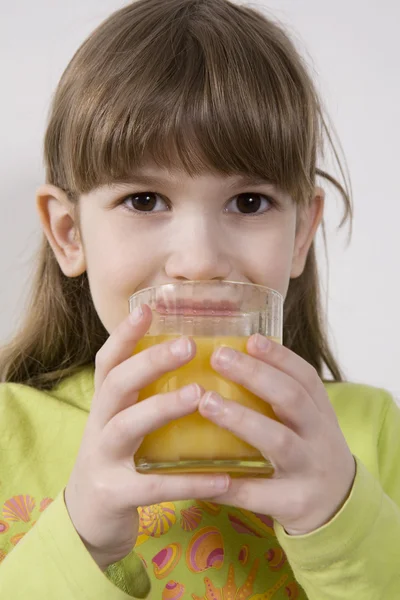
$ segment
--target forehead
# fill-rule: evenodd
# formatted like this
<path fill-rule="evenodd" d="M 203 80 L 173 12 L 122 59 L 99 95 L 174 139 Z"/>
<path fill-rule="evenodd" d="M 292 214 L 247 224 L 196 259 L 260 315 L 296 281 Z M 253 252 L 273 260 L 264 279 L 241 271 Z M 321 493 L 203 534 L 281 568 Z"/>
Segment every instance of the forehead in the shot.
<path fill-rule="evenodd" d="M 220 185 L 228 188 L 232 188 L 249 186 L 266 186 L 273 188 L 279 189 L 279 187 L 271 181 L 255 174 L 237 173 L 228 175 L 220 173 L 216 171 L 206 170 L 195 175 L 191 175 L 184 170 L 179 168 L 163 168 L 153 164 L 147 164 L 139 168 L 135 169 L 127 176 L 122 176 L 115 179 L 111 186 L 122 184 L 142 184 L 146 185 L 159 184 L 170 186 L 172 187 L 182 185 L 182 182 L 191 180 L 197 182 L 201 181 L 212 184 Z"/>

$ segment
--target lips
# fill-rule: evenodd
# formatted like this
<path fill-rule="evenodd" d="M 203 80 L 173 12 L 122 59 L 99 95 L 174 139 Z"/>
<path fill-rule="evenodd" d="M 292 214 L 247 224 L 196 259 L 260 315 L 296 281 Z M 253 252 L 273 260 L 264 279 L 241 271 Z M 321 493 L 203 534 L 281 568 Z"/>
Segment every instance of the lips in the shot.
<path fill-rule="evenodd" d="M 240 312 L 240 308 L 238 304 L 227 300 L 221 301 L 204 300 L 200 301 L 177 300 L 166 304 L 164 301 L 158 301 L 156 305 L 156 310 L 159 314 L 166 315 L 205 316 L 231 316 L 236 315 Z"/>

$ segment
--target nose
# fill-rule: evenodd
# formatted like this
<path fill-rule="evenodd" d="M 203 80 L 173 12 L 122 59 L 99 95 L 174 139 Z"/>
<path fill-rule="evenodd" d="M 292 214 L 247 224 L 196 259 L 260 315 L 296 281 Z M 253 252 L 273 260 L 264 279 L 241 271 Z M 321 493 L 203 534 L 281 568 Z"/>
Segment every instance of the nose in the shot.
<path fill-rule="evenodd" d="M 228 279 L 232 270 L 231 262 L 227 254 L 227 248 L 220 231 L 206 220 L 198 219 L 195 223 L 189 224 L 173 236 L 174 237 L 165 266 L 166 275 L 171 279 L 182 280 L 223 280 Z"/>

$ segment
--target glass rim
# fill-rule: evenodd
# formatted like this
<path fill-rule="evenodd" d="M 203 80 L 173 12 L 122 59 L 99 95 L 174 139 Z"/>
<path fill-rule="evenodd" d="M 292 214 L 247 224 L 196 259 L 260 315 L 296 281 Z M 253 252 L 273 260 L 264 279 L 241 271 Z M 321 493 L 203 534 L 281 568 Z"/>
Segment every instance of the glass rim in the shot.
<path fill-rule="evenodd" d="M 129 297 L 129 302 L 135 297 L 142 293 L 149 292 L 156 289 L 180 286 L 194 285 L 192 284 L 201 285 L 223 285 L 253 287 L 278 297 L 283 303 L 284 299 L 282 294 L 276 290 L 272 288 L 258 284 L 254 284 L 250 282 L 240 282 L 228 280 L 219 281 L 209 280 L 187 280 L 189 281 L 178 282 L 171 282 L 144 288 L 136 292 Z"/>

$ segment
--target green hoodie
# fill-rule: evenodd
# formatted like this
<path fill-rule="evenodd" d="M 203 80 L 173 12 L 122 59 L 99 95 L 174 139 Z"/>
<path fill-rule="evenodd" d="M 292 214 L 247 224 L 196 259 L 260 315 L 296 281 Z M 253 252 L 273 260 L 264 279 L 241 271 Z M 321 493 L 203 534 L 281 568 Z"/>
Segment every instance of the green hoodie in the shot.
<path fill-rule="evenodd" d="M 383 390 L 356 384 L 325 384 L 344 434 L 357 463 L 357 473 L 350 496 L 338 514 L 320 529 L 304 536 L 289 536 L 278 523 L 267 516 L 203 501 L 168 502 L 140 508 L 140 530 L 135 550 L 103 573 L 89 554 L 71 522 L 64 502 L 64 490 L 75 462 L 94 391 L 93 368 L 85 368 L 46 393 L 20 384 L 0 384 L 0 599 L 6 600 L 122 600 L 134 598 L 212 600 L 294 600 L 394 600 L 400 597 L 400 411 L 390 395 Z"/>

